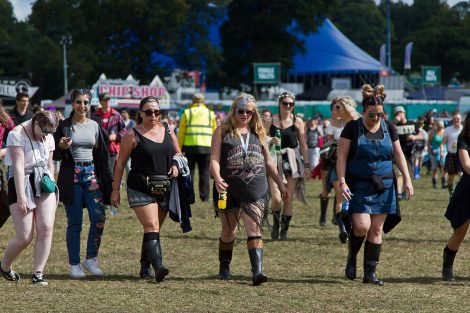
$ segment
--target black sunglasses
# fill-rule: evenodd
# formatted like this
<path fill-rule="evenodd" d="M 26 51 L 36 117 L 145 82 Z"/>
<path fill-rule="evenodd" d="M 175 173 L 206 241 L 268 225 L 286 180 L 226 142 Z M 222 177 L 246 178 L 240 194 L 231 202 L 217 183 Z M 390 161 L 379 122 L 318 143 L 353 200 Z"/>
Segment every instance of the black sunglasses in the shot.
<path fill-rule="evenodd" d="M 382 118 L 386 115 L 385 114 L 384 112 L 368 112 L 367 114 L 369 118 L 375 118 L 376 116 L 380 118 Z"/>
<path fill-rule="evenodd" d="M 38 124 L 38 125 L 40 129 L 42 134 L 45 135 L 53 134 L 56 131 L 53 131 L 46 129 L 42 127 Z"/>
<path fill-rule="evenodd" d="M 141 110 L 145 115 L 149 117 L 153 115 L 158 116 L 160 115 L 160 110 L 156 110 L 148 109 L 146 110 Z"/>
<path fill-rule="evenodd" d="M 247 114 L 245 115 L 251 116 L 253 113 L 253 111 L 241 109 L 238 109 L 237 112 L 239 115 Z"/>
<path fill-rule="evenodd" d="M 295 105 L 295 103 L 293 102 L 287 102 L 283 101 L 282 104 L 283 106 L 287 107 L 291 106 L 289 107 L 294 107 Z"/>
<path fill-rule="evenodd" d="M 75 100 L 75 103 L 79 105 L 89 106 L 90 105 L 90 101 L 88 100 L 82 100 L 84 101 L 80 100 Z"/>
<path fill-rule="evenodd" d="M 332 108 L 335 110 L 340 110 L 342 107 L 340 105 L 336 105 Z"/>

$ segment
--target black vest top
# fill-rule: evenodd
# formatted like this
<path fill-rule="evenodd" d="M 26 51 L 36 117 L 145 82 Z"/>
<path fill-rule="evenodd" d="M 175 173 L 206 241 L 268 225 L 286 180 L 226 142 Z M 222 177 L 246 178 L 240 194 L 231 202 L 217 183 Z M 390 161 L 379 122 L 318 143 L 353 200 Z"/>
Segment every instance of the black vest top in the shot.
<path fill-rule="evenodd" d="M 136 146 L 132 151 L 130 156 L 131 160 L 131 170 L 128 175 L 127 184 L 129 188 L 144 192 L 146 189 L 139 174 L 150 175 L 167 175 L 170 169 L 172 163 L 172 159 L 175 154 L 173 143 L 166 124 L 163 124 L 165 128 L 165 135 L 162 143 L 158 143 L 145 137 L 134 128 L 133 130 L 138 141 Z"/>
<path fill-rule="evenodd" d="M 220 159 L 220 169 L 221 177 L 226 181 L 229 186 L 228 190 L 228 194 L 239 202 L 244 203 L 253 202 L 263 197 L 268 192 L 268 187 L 266 173 L 266 165 L 263 153 L 263 147 L 258 138 L 252 131 L 249 140 L 247 156 L 243 148 L 241 140 L 227 133 L 223 141 Z"/>

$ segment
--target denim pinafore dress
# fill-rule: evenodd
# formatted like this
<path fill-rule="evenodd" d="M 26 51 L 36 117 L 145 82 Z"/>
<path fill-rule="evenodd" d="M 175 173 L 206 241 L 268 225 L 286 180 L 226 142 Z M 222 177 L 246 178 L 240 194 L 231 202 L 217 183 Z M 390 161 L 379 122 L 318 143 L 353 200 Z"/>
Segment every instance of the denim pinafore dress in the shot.
<path fill-rule="evenodd" d="M 359 133 L 356 153 L 353 159 L 347 163 L 346 172 L 346 178 L 351 177 L 354 183 L 348 183 L 353 195 L 350 202 L 349 211 L 351 213 L 384 214 L 396 214 L 396 196 L 393 178 L 384 178 L 383 182 L 385 190 L 379 194 L 375 191 L 373 181 L 367 178 L 373 175 L 390 177 L 393 172 L 393 147 L 389 132 L 383 119 L 379 122 L 384 135 L 382 139 L 369 139 L 365 137 L 362 119 L 358 120 Z"/>

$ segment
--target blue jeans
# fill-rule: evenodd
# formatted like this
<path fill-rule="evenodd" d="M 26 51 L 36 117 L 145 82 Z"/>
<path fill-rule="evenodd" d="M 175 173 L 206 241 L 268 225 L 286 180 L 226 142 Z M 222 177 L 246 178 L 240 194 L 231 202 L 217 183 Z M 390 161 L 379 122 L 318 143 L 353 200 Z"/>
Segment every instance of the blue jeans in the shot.
<path fill-rule="evenodd" d="M 103 202 L 102 194 L 99 188 L 95 174 L 94 164 L 85 166 L 81 165 L 75 165 L 74 173 L 73 202 L 65 205 L 66 214 L 68 223 L 67 227 L 66 240 L 70 266 L 80 264 L 80 236 L 82 228 L 83 218 L 83 207 L 87 208 L 90 221 L 90 227 L 88 235 L 87 245 L 86 258 L 92 258 L 97 257 L 106 220 L 105 209 Z"/>

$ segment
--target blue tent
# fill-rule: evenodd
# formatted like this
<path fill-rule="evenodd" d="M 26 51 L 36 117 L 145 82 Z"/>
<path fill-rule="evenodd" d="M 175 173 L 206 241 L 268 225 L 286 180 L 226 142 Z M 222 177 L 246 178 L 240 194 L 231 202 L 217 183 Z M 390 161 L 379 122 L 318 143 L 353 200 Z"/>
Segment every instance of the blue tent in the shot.
<path fill-rule="evenodd" d="M 289 74 L 294 75 L 325 74 L 334 74 L 363 73 L 378 74 L 381 68 L 380 62 L 372 57 L 357 46 L 335 27 L 329 19 L 325 19 L 324 22 L 317 32 L 304 37 L 306 54 L 295 54 L 293 61 L 294 65 L 293 69 L 289 71 Z"/>

